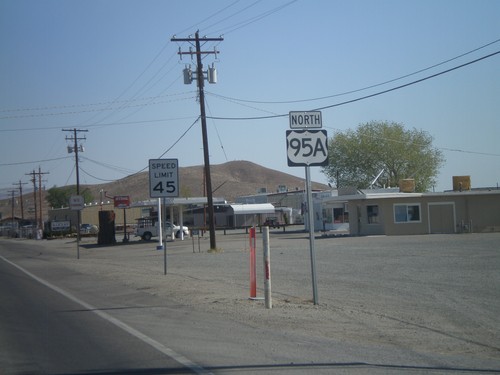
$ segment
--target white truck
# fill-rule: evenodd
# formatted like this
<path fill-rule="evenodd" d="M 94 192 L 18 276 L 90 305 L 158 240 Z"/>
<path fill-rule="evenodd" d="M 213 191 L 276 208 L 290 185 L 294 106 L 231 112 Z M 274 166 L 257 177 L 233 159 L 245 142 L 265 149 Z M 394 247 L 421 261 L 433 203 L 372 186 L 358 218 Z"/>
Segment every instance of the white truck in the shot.
<path fill-rule="evenodd" d="M 143 218 L 137 219 L 137 224 L 135 232 L 135 236 L 140 237 L 144 240 L 149 241 L 153 237 L 157 237 L 159 234 L 158 220 L 157 217 L 145 217 Z M 181 237 L 181 230 L 180 226 L 174 225 L 168 221 L 164 223 L 163 232 L 163 236 L 170 237 L 173 233 L 177 239 Z M 183 236 L 189 236 L 189 228 L 185 226 L 182 227 Z"/>

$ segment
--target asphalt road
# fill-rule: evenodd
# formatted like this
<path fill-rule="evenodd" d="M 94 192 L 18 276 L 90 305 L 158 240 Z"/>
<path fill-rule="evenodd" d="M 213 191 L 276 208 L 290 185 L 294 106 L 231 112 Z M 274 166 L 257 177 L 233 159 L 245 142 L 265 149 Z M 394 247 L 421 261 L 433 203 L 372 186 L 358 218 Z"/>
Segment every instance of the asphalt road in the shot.
<path fill-rule="evenodd" d="M 169 275 L 163 275 L 162 253 L 154 250 L 156 244 L 140 242 L 103 248 L 84 245 L 78 261 L 73 242 L 0 241 L 0 278 L 2 301 L 0 308 L 0 361 L 10 374 L 156 374 L 194 371 L 221 374 L 305 373 L 344 374 L 430 373 L 435 374 L 467 373 L 482 374 L 500 373 L 500 234 L 440 236 L 335 238 L 316 238 L 316 250 L 320 306 L 312 306 L 311 277 L 307 236 L 277 231 L 271 234 L 271 263 L 274 307 L 270 311 L 248 301 L 247 239 L 240 235 L 218 236 L 218 244 L 224 251 L 219 254 L 207 254 L 202 243 L 200 253 L 192 251 L 191 241 L 168 243 Z M 13 266 L 11 262 L 28 271 L 35 278 Z M 90 349 L 89 357 L 81 354 Z M 259 279 L 262 271 L 259 257 Z"/>
<path fill-rule="evenodd" d="M 117 327 L 109 316 L 101 310 L 94 310 L 88 304 L 75 302 L 72 297 L 58 289 L 55 290 L 3 260 L 0 264 L 0 293 L 2 297 L 0 307 L 0 361 L 3 374 L 177 374 L 196 373 L 189 368 L 130 333 L 128 329 Z M 100 311 L 100 315 L 94 313 Z"/>

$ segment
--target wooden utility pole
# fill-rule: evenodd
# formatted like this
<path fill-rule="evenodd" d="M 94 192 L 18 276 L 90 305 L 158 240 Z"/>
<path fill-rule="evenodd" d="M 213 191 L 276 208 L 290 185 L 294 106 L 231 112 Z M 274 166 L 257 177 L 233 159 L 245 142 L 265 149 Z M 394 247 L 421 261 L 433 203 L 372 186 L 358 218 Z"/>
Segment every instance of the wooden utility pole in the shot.
<path fill-rule="evenodd" d="M 34 169 L 32 173 L 28 173 L 25 175 L 31 175 L 32 179 L 31 180 L 33 184 L 34 203 L 35 219 L 35 223 L 37 227 L 43 230 L 43 220 L 42 203 L 41 184 L 42 180 L 41 177 L 43 174 L 47 174 L 50 172 L 41 172 L 41 168 L 39 166 L 39 170 L 37 173 Z M 37 174 L 38 176 L 38 189 L 37 186 Z M 37 197 L 37 189 L 38 191 L 38 198 Z M 39 205 L 39 210 L 38 208 Z"/>
<path fill-rule="evenodd" d="M 35 225 L 38 225 L 38 215 L 37 200 L 37 196 L 36 191 L 37 193 L 36 182 L 36 173 L 34 169 L 33 172 L 25 174 L 27 175 L 31 175 L 32 176 L 31 181 L 33 184 L 33 195 L 34 201 Z"/>
<path fill-rule="evenodd" d="M 215 250 L 216 248 L 215 225 L 215 221 L 213 201 L 213 196 L 211 179 L 209 153 L 207 126 L 206 125 L 205 103 L 204 92 L 204 77 L 202 59 L 202 55 L 209 54 L 217 55 L 218 51 L 214 49 L 213 51 L 201 51 L 201 45 L 200 41 L 205 43 L 211 41 L 215 42 L 219 41 L 223 41 L 223 37 L 215 38 L 199 37 L 199 30 L 195 34 L 195 38 L 177 38 L 173 37 L 170 41 L 181 42 L 194 42 L 195 44 L 196 51 L 183 52 L 179 50 L 178 54 L 182 57 L 182 55 L 196 55 L 197 68 L 196 71 L 199 94 L 200 110 L 201 121 L 204 158 L 204 163 L 205 179 L 207 194 L 207 202 L 209 219 L 210 249 Z M 185 77 L 185 83 L 187 83 Z"/>
<path fill-rule="evenodd" d="M 13 185 L 17 185 L 19 187 L 20 199 L 21 218 L 23 221 L 24 219 L 24 213 L 23 196 L 23 192 L 22 185 L 26 185 L 28 183 L 24 183 L 20 180 L 18 183 L 14 183 Z"/>
<path fill-rule="evenodd" d="M 15 202 L 15 195 L 14 195 L 16 191 L 14 190 L 10 190 L 7 192 L 11 193 L 11 230 L 14 231 L 14 226 L 15 218 L 14 214 Z"/>
<path fill-rule="evenodd" d="M 78 155 L 79 151 L 83 151 L 83 148 L 79 148 L 78 144 L 78 140 L 85 140 L 85 137 L 81 138 L 77 137 L 79 132 L 89 132 L 85 129 L 79 129 L 73 128 L 75 129 L 64 129 L 61 131 L 70 132 L 74 133 L 72 137 L 66 137 L 66 140 L 74 141 L 74 148 L 68 147 L 68 152 L 74 152 L 75 154 L 76 181 L 76 195 L 80 196 L 79 166 L 79 159 Z M 81 214 L 81 210 L 77 210 L 77 223 L 76 227 L 77 235 L 77 257 L 79 260 L 79 252 L 80 234 Z"/>
<path fill-rule="evenodd" d="M 78 140 L 83 140 L 87 139 L 85 137 L 81 138 L 80 138 L 76 135 L 80 132 L 88 132 L 88 130 L 84 129 L 79 129 L 73 128 L 75 129 L 63 129 L 62 131 L 68 132 L 72 132 L 74 136 L 70 137 L 66 137 L 66 140 L 74 141 L 74 145 L 71 149 L 75 154 L 75 158 L 76 180 L 76 194 L 80 196 L 80 189 L 79 184 L 80 186 L 79 177 L 79 160 L 78 153 L 84 150 L 79 148 L 78 144 Z M 67 150 L 70 150 L 69 146 Z"/>
<path fill-rule="evenodd" d="M 43 219 L 43 209 L 42 190 L 42 177 L 40 177 L 44 174 L 48 174 L 50 172 L 41 172 L 41 167 L 39 167 L 38 175 L 38 179 L 39 185 L 38 184 L 39 200 L 39 204 L 40 210 L 39 219 L 40 223 L 39 228 L 41 228 L 43 230 L 44 230 Z"/>

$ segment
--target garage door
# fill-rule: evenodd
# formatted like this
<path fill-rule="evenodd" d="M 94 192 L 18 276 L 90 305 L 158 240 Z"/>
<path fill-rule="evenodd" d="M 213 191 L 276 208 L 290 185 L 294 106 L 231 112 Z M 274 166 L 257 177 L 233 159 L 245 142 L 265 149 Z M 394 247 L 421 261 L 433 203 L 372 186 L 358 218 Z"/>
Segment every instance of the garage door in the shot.
<path fill-rule="evenodd" d="M 434 203 L 429 205 L 429 225 L 430 233 L 455 233 L 455 210 L 454 203 Z"/>

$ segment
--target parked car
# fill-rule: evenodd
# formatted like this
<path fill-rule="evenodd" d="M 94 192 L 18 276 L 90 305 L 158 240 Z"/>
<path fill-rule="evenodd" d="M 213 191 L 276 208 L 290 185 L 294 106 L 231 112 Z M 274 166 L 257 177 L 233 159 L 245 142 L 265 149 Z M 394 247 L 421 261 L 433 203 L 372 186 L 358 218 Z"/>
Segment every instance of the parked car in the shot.
<path fill-rule="evenodd" d="M 80 227 L 80 234 L 97 234 L 99 230 L 97 226 L 98 225 L 90 224 L 81 224 Z"/>
<path fill-rule="evenodd" d="M 267 217 L 264 223 L 263 222 L 263 226 L 268 226 L 271 228 L 281 228 L 279 227 L 283 225 L 278 221 L 277 217 Z"/>

